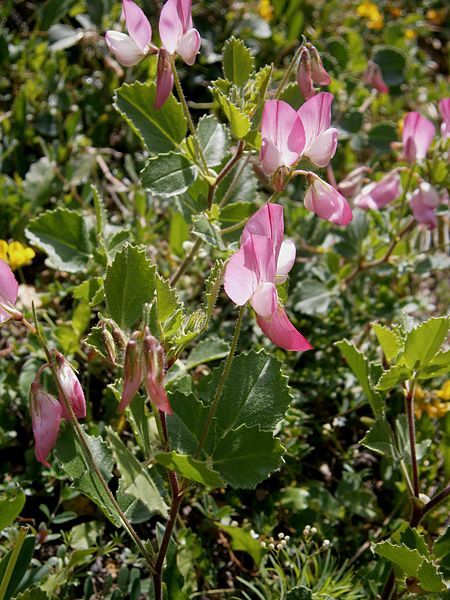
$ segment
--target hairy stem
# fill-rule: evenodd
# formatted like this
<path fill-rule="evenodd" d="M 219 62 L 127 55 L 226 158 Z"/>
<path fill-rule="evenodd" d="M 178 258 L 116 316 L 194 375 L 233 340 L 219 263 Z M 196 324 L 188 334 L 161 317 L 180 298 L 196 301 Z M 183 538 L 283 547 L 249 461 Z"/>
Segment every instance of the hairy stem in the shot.
<path fill-rule="evenodd" d="M 275 99 L 279 99 L 280 96 L 294 68 L 301 51 L 304 45 L 303 41 L 297 50 L 293 57 L 291 62 L 286 70 L 282 79 L 275 93 Z"/>
<path fill-rule="evenodd" d="M 220 377 L 212 403 L 210 407 L 206 423 L 204 427 L 196 450 L 193 458 L 198 458 L 204 446 L 214 417 L 223 392 L 224 387 L 231 367 L 238 342 L 245 309 L 245 305 L 240 307 L 231 344 L 230 350 L 228 354 L 224 368 Z"/>
<path fill-rule="evenodd" d="M 406 395 L 405 399 L 406 403 L 406 409 L 408 424 L 408 429 L 412 467 L 412 480 L 414 496 L 415 498 L 419 498 L 420 489 L 419 484 L 419 474 L 416 447 L 415 419 L 414 416 L 414 406 L 415 382 L 409 382 L 405 388 Z"/>
<path fill-rule="evenodd" d="M 218 186 L 224 178 L 228 175 L 235 165 L 240 159 L 243 154 L 245 143 L 242 139 L 238 145 L 235 154 L 223 168 L 216 178 L 213 184 L 210 185 L 208 195 L 208 208 L 211 209 L 214 199 L 214 195 L 216 190 Z"/>
<path fill-rule="evenodd" d="M 95 460 L 88 443 L 83 429 L 79 423 L 74 413 L 71 403 L 62 387 L 55 367 L 53 358 L 49 350 L 38 323 L 35 307 L 33 304 L 33 312 L 37 337 L 40 344 L 45 353 L 61 398 L 70 417 L 70 421 L 82 448 L 87 465 L 95 474 L 119 516 L 125 528 L 136 544 L 146 561 L 151 572 L 154 572 L 154 567 L 151 547 L 147 549 L 117 502 Z"/>

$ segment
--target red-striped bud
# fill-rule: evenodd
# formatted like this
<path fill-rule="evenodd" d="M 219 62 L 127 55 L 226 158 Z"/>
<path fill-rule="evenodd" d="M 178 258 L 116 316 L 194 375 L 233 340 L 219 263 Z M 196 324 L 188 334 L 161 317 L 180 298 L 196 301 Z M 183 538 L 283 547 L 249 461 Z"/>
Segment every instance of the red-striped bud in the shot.
<path fill-rule="evenodd" d="M 144 350 L 143 348 L 144 358 L 143 362 L 144 368 L 144 380 L 149 398 L 156 407 L 167 414 L 172 415 L 173 413 L 163 383 L 165 372 L 165 356 L 163 348 L 155 338 L 150 335 L 146 335 L 143 342 Z"/>

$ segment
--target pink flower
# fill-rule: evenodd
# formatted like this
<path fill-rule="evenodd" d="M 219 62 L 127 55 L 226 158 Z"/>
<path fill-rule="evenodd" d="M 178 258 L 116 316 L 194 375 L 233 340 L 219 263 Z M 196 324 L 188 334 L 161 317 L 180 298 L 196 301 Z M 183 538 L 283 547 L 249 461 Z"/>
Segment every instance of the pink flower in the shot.
<path fill-rule="evenodd" d="M 425 158 L 434 136 L 435 132 L 435 127 L 430 121 L 417 112 L 409 112 L 406 116 L 404 121 L 402 143 L 403 143 L 403 152 L 406 159 L 410 164 Z"/>
<path fill-rule="evenodd" d="M 59 398 L 62 408 L 62 415 L 64 419 L 70 420 L 71 418 L 65 407 L 63 396 L 64 395 L 71 405 L 74 413 L 77 418 L 84 418 L 86 415 L 86 403 L 84 394 L 80 383 L 73 369 L 68 361 L 61 353 L 54 351 L 56 375 L 59 383 L 60 391 Z"/>
<path fill-rule="evenodd" d="M 32 420 L 32 427 L 35 440 L 35 451 L 36 459 L 48 468 L 50 465 L 47 460 L 48 455 L 55 446 L 59 433 L 62 416 L 62 408 L 58 400 L 43 389 L 40 384 L 37 378 L 31 385 L 30 396 L 30 405 Z"/>
<path fill-rule="evenodd" d="M 331 123 L 331 105 L 333 101 L 333 97 L 332 93 L 322 92 L 307 100 L 297 112 L 302 122 L 305 134 L 305 144 L 303 152 L 304 156 L 308 157 L 314 164 L 320 167 L 326 167 L 336 152 L 338 133 L 337 129 L 330 127 Z"/>
<path fill-rule="evenodd" d="M 366 166 L 360 166 L 351 171 L 338 185 L 338 191 L 347 199 L 354 197 L 360 191 L 366 175 L 371 169 Z"/>
<path fill-rule="evenodd" d="M 155 107 L 158 111 L 162 107 L 168 98 L 172 90 L 174 81 L 170 56 L 168 52 L 164 48 L 160 48 L 158 53 L 157 74 L 156 94 L 155 103 Z"/>
<path fill-rule="evenodd" d="M 163 383 L 165 372 L 165 361 L 164 350 L 157 340 L 152 335 L 146 335 L 144 339 L 143 346 L 144 381 L 148 395 L 152 403 L 161 411 L 169 415 L 174 414 L 165 389 Z"/>
<path fill-rule="evenodd" d="M 18 291 L 18 283 L 11 269 L 7 263 L 0 259 L 0 324 L 10 318 L 10 314 L 8 313 L 8 309 L 13 309 L 17 299 Z"/>
<path fill-rule="evenodd" d="M 135 339 L 131 339 L 128 343 L 125 351 L 124 366 L 124 376 L 122 398 L 118 408 L 119 412 L 123 412 L 128 405 L 129 405 L 136 395 L 142 382 L 143 374 L 142 375 L 141 355 L 138 343 Z"/>
<path fill-rule="evenodd" d="M 313 85 L 312 74 L 311 59 L 308 48 L 304 45 L 300 53 L 298 68 L 297 73 L 297 80 L 301 94 L 303 95 L 305 99 L 308 99 L 315 95 L 315 90 Z"/>
<path fill-rule="evenodd" d="M 439 108 L 443 121 L 441 127 L 441 131 L 442 137 L 446 138 L 450 137 L 450 97 L 443 99 L 439 102 Z"/>
<path fill-rule="evenodd" d="M 305 144 L 305 134 L 303 125 L 297 113 L 290 105 L 283 101 L 277 100 L 270 100 L 265 103 L 262 118 L 261 130 L 262 140 L 262 144 L 260 154 L 260 160 L 264 173 L 269 176 L 282 167 L 289 167 L 298 161 L 303 151 Z"/>
<path fill-rule="evenodd" d="M 370 183 L 363 188 L 360 193 L 355 199 L 354 204 L 360 208 L 367 209 L 379 210 L 399 196 L 401 188 L 401 179 L 398 171 L 394 170 L 379 181 Z"/>
<path fill-rule="evenodd" d="M 351 208 L 346 200 L 337 190 L 313 173 L 309 173 L 308 177 L 309 183 L 304 199 L 304 204 L 306 208 L 321 218 L 339 225 L 346 225 L 352 220 L 353 216 Z"/>
<path fill-rule="evenodd" d="M 427 182 L 422 181 L 413 193 L 410 199 L 410 204 L 415 218 L 417 222 L 426 225 L 431 229 L 435 228 L 437 224 L 436 209 L 442 201 L 436 189 Z"/>
<path fill-rule="evenodd" d="M 129 35 L 117 31 L 111 30 L 107 31 L 105 35 L 106 42 L 110 50 L 121 64 L 128 67 L 138 64 L 146 55 L 157 50 L 151 45 L 152 31 L 150 23 L 141 9 L 131 0 L 123 0 L 122 9 L 122 14 L 124 18 Z"/>
<path fill-rule="evenodd" d="M 381 93 L 389 93 L 389 88 L 383 79 L 381 70 L 379 66 L 373 60 L 369 60 L 367 68 L 363 75 L 363 82 L 368 85 L 375 89 Z"/>
<path fill-rule="evenodd" d="M 303 351 L 311 349 L 311 345 L 295 328 L 289 320 L 284 310 L 280 305 L 276 285 L 285 280 L 294 263 L 296 251 L 293 242 L 284 239 L 283 206 L 268 203 L 251 217 L 244 229 L 241 239 L 241 248 L 229 260 L 225 271 L 224 284 L 226 293 L 235 304 L 242 306 L 250 302 L 257 315 L 257 321 L 262 330 L 273 343 L 286 350 Z"/>
<path fill-rule="evenodd" d="M 160 37 L 165 49 L 171 54 L 178 54 L 184 61 L 187 65 L 193 65 L 197 54 L 201 45 L 201 40 L 199 32 L 193 28 L 192 15 L 192 0 L 168 0 L 163 7 L 160 17 L 159 27 Z"/>

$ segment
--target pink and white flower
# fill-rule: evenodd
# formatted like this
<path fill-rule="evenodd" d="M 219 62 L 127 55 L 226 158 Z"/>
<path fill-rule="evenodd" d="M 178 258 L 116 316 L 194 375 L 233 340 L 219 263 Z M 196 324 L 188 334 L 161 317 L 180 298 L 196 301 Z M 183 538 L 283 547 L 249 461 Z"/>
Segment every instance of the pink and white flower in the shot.
<path fill-rule="evenodd" d="M 401 188 L 401 179 L 398 171 L 394 170 L 377 182 L 372 182 L 364 187 L 355 199 L 354 204 L 359 207 L 365 209 L 379 210 L 399 196 Z"/>
<path fill-rule="evenodd" d="M 0 262 L 0 324 L 10 318 L 9 310 L 14 309 L 14 306 L 17 300 L 18 290 L 18 283 L 9 265 L 1 259 Z"/>
<path fill-rule="evenodd" d="M 187 65 L 193 65 L 201 45 L 201 38 L 199 32 L 193 27 L 192 14 L 192 0 L 168 0 L 164 5 L 161 12 L 159 26 L 159 31 L 161 40 L 164 47 L 169 54 L 178 54 Z"/>
<path fill-rule="evenodd" d="M 389 89 L 388 85 L 384 81 L 380 67 L 373 61 L 369 60 L 367 68 L 363 75 L 363 82 L 375 89 L 381 93 L 388 93 Z"/>
<path fill-rule="evenodd" d="M 303 155 L 307 157 L 317 166 L 322 167 L 326 167 L 334 155 L 337 147 L 338 133 L 337 129 L 331 127 L 331 107 L 333 100 L 333 94 L 326 92 L 321 92 L 308 100 L 301 106 L 297 113 L 302 122 L 305 134 L 305 145 L 303 151 Z"/>
<path fill-rule="evenodd" d="M 450 97 L 443 99 L 439 102 L 439 108 L 443 121 L 441 127 L 441 131 L 442 137 L 446 138 L 450 137 Z"/>
<path fill-rule="evenodd" d="M 244 229 L 241 239 L 241 248 L 230 258 L 225 271 L 224 284 L 226 293 L 236 305 L 243 306 L 249 301 L 255 311 L 259 326 L 271 341 L 285 350 L 302 351 L 311 349 L 311 345 L 291 323 L 279 301 L 276 285 L 285 280 L 295 261 L 296 250 L 292 241 L 283 239 L 284 234 L 283 207 L 275 204 L 267 204 L 251 217 Z"/>
<path fill-rule="evenodd" d="M 321 218 L 329 221 L 338 225 L 346 225 L 352 220 L 353 216 L 352 210 L 346 199 L 333 187 L 321 179 L 313 173 L 309 173 L 308 178 L 309 184 L 304 199 L 304 204 L 306 208 Z"/>
<path fill-rule="evenodd" d="M 297 113 L 290 105 L 283 101 L 277 100 L 270 100 L 265 103 L 262 118 L 261 130 L 262 140 L 262 144 L 260 154 L 260 159 L 263 171 L 268 176 L 272 176 L 280 167 L 289 167 L 298 162 L 304 149 L 306 139 L 303 125 Z"/>
<path fill-rule="evenodd" d="M 427 225 L 429 229 L 434 229 L 437 224 L 436 208 L 440 205 L 441 199 L 436 189 L 427 182 L 422 181 L 417 189 L 413 193 L 410 198 L 410 204 L 414 217 L 418 223 Z"/>
<path fill-rule="evenodd" d="M 54 351 L 56 373 L 60 389 L 59 399 L 62 409 L 62 415 L 64 419 L 70 420 L 71 416 L 66 409 L 63 395 L 70 403 L 74 413 L 77 418 L 84 418 L 86 415 L 86 403 L 84 394 L 80 383 L 72 367 L 65 357 L 61 353 Z"/>
<path fill-rule="evenodd" d="M 151 44 L 152 34 L 152 29 L 150 23 L 140 7 L 131 0 L 123 0 L 122 7 L 122 15 L 125 20 L 128 34 L 112 30 L 107 31 L 105 35 L 105 40 L 110 50 L 121 64 L 127 67 L 136 65 L 147 55 L 156 51 L 156 48 Z"/>
<path fill-rule="evenodd" d="M 47 458 L 56 443 L 59 434 L 62 417 L 62 407 L 57 399 L 42 388 L 37 378 L 31 385 L 30 392 L 30 406 L 32 421 L 32 427 L 35 440 L 35 451 L 36 459 L 44 465 L 50 467 Z"/>
<path fill-rule="evenodd" d="M 403 153 L 407 161 L 412 164 L 418 161 L 422 161 L 426 156 L 435 134 L 435 128 L 433 124 L 419 113 L 414 111 L 407 114 L 404 121 L 402 141 L 403 147 Z"/>

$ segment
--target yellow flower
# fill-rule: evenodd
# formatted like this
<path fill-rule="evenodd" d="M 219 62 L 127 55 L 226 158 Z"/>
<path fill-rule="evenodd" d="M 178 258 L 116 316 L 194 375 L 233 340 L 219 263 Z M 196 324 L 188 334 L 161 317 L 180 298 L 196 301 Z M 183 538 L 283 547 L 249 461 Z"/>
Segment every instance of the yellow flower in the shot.
<path fill-rule="evenodd" d="M 0 258 L 9 264 L 12 270 L 14 270 L 20 267 L 31 263 L 36 253 L 30 248 L 23 245 L 17 241 L 13 241 L 8 244 L 5 240 L 0 240 Z"/>
<path fill-rule="evenodd" d="M 416 35 L 416 33 L 414 30 L 410 29 L 406 29 L 405 32 L 405 37 L 407 40 L 411 40 L 415 39 Z"/>
<path fill-rule="evenodd" d="M 270 2 L 270 0 L 260 0 L 259 3 L 258 7 L 258 11 L 260 15 L 264 20 L 269 21 L 272 19 L 273 15 L 273 8 Z"/>
<path fill-rule="evenodd" d="M 448 381 L 445 381 L 441 389 L 436 392 L 436 395 L 441 399 L 448 402 L 450 401 L 450 380 L 446 380 Z"/>
<path fill-rule="evenodd" d="M 357 8 L 357 12 L 358 16 L 368 19 L 368 27 L 372 29 L 382 29 L 384 25 L 384 17 L 380 12 L 376 4 L 368 0 L 364 0 Z"/>
<path fill-rule="evenodd" d="M 442 25 L 445 21 L 447 16 L 447 12 L 445 8 L 441 9 L 442 10 L 429 9 L 426 14 L 426 18 L 431 22 L 436 25 Z"/>

